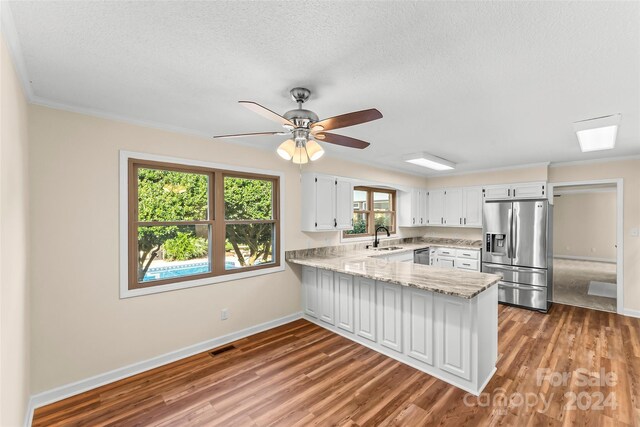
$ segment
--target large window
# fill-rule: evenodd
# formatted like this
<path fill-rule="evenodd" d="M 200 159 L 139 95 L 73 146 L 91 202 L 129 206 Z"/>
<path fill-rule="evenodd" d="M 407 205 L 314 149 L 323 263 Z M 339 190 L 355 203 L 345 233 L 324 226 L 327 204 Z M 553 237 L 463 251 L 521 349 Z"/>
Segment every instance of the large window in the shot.
<path fill-rule="evenodd" d="M 382 225 L 387 227 L 391 233 L 395 233 L 396 229 L 396 203 L 395 205 L 396 194 L 395 190 L 366 187 L 354 187 L 353 225 L 353 229 L 344 231 L 343 238 L 373 236 L 377 227 Z"/>
<path fill-rule="evenodd" d="M 279 177 L 228 170 L 128 158 L 128 289 L 132 290 L 227 275 L 279 266 L 281 261 L 278 238 L 280 234 L 279 207 Z"/>

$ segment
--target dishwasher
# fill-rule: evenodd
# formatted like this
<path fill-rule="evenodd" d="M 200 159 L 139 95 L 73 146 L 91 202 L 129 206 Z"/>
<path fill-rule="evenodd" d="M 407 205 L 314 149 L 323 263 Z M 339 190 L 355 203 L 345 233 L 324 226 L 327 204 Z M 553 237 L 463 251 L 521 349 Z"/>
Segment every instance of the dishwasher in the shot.
<path fill-rule="evenodd" d="M 417 264 L 429 265 L 430 263 L 430 249 L 431 248 L 428 247 L 414 250 L 414 253 L 413 262 Z"/>

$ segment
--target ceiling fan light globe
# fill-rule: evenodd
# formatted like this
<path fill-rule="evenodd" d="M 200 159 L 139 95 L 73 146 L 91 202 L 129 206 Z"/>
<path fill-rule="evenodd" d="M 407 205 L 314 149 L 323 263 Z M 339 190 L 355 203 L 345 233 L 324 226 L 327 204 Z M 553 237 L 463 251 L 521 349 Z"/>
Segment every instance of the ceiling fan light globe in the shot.
<path fill-rule="evenodd" d="M 278 147 L 277 152 L 279 156 L 285 160 L 291 160 L 295 152 L 296 148 L 295 143 L 293 140 L 289 139 L 285 141 Z"/>
<path fill-rule="evenodd" d="M 309 140 L 306 145 L 308 156 L 311 161 L 313 161 L 317 160 L 321 157 L 323 156 L 324 152 L 323 148 L 317 142 L 313 140 Z"/>
<path fill-rule="evenodd" d="M 306 149 L 302 146 L 295 147 L 295 151 L 292 157 L 292 160 L 294 164 L 304 164 L 308 163 L 309 160 Z"/>

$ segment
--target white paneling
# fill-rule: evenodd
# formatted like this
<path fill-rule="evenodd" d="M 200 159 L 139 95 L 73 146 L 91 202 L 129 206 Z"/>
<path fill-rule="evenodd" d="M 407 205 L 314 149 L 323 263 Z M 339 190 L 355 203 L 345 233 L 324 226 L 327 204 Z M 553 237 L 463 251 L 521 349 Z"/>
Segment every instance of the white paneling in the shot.
<path fill-rule="evenodd" d="M 482 211 L 483 213 L 482 204 L 483 204 L 482 191 L 482 187 L 465 187 L 463 190 L 463 226 L 472 227 L 482 227 Z"/>
<path fill-rule="evenodd" d="M 303 309 L 305 313 L 315 318 L 318 318 L 318 294 L 317 269 L 309 266 L 302 266 L 302 287 Z"/>
<path fill-rule="evenodd" d="M 336 186 L 336 228 L 339 230 L 350 230 L 353 226 L 352 222 L 353 214 L 353 187 L 352 183 L 343 179 L 337 178 L 335 186 Z"/>
<path fill-rule="evenodd" d="M 354 277 L 355 304 L 355 311 L 356 317 L 355 322 L 356 330 L 356 334 L 362 337 L 375 342 L 377 340 L 376 331 L 376 284 L 375 280 L 358 277 Z"/>
<path fill-rule="evenodd" d="M 335 214 L 335 202 L 336 204 L 335 195 L 335 177 L 319 175 L 316 178 L 316 198 L 315 202 L 316 216 L 316 230 L 335 230 L 335 223 L 336 219 Z"/>
<path fill-rule="evenodd" d="M 435 303 L 437 308 L 436 318 L 440 328 L 439 332 L 437 345 L 440 349 L 439 362 L 438 364 L 439 368 L 467 380 L 471 380 L 471 353 L 470 349 L 471 339 L 471 330 L 470 319 L 471 315 L 469 302 L 462 299 L 449 297 L 445 295 L 436 295 Z"/>
<path fill-rule="evenodd" d="M 353 333 L 355 329 L 354 326 L 354 280 L 353 276 L 341 273 L 335 273 L 334 278 L 335 282 L 336 302 L 336 326 L 340 328 Z"/>
<path fill-rule="evenodd" d="M 448 226 L 463 226 L 463 194 L 462 188 L 451 188 L 446 190 L 445 191 L 444 200 L 445 204 L 444 213 L 444 224 Z"/>
<path fill-rule="evenodd" d="M 324 321 L 331 324 L 335 324 L 335 318 L 334 287 L 333 272 L 326 270 L 318 269 L 318 276 L 319 300 L 319 307 L 318 311 L 320 320 Z"/>
<path fill-rule="evenodd" d="M 378 327 L 380 332 L 379 341 L 380 344 L 395 351 L 402 352 L 402 295 L 400 286 L 377 281 L 378 313 Z"/>
<path fill-rule="evenodd" d="M 433 365 L 434 335 L 433 330 L 434 321 L 433 293 L 431 292 L 409 288 L 405 288 L 403 293 L 404 307 L 404 317 L 405 321 L 404 325 L 406 353 L 408 356 L 427 364 Z"/>

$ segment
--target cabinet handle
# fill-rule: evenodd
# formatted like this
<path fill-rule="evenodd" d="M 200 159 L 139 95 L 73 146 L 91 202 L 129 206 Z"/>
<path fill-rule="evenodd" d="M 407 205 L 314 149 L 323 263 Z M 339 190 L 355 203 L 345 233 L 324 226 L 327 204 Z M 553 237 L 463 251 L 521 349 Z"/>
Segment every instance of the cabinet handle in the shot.
<path fill-rule="evenodd" d="M 513 197 L 516 197 L 516 189 L 513 189 Z"/>
<path fill-rule="evenodd" d="M 415 216 L 412 220 L 412 224 L 415 224 Z"/>
<path fill-rule="evenodd" d="M 460 225 L 462 225 L 462 218 L 460 218 Z"/>
<path fill-rule="evenodd" d="M 441 217 L 441 224 L 444 224 L 445 222 L 443 217 Z"/>
<path fill-rule="evenodd" d="M 337 227 L 337 219 L 334 218 L 334 227 Z"/>
<path fill-rule="evenodd" d="M 508 197 L 512 196 L 511 195 L 511 189 L 508 189 Z"/>
<path fill-rule="evenodd" d="M 464 218 L 464 224 L 465 226 L 467 222 L 467 218 Z"/>
<path fill-rule="evenodd" d="M 421 218 L 420 221 L 421 225 L 423 222 L 423 218 Z"/>

